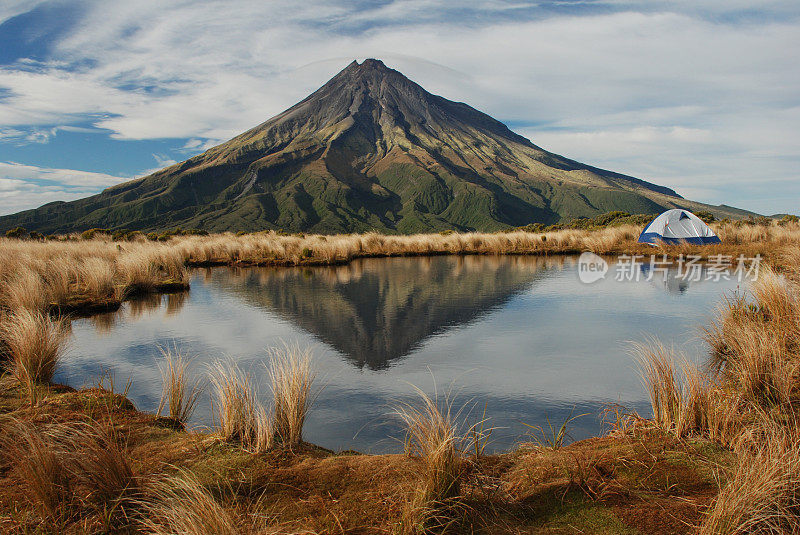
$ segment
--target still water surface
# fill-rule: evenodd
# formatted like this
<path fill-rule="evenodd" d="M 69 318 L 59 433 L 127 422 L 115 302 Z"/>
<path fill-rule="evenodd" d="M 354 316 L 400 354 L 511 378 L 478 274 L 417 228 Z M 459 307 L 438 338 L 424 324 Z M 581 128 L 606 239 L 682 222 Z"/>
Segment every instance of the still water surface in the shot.
<path fill-rule="evenodd" d="M 119 312 L 73 321 L 73 342 L 56 379 L 76 387 L 95 384 L 101 373 L 113 373 L 118 385 L 131 379 L 130 397 L 140 410 L 155 411 L 162 386 L 157 366 L 159 347 L 176 346 L 193 357 L 193 372 L 205 375 L 209 362 L 230 357 L 251 373 L 266 399 L 268 390 L 263 363 L 267 348 L 285 342 L 313 346 L 319 393 L 305 428 L 306 440 L 335 450 L 352 449 L 374 453 L 400 450 L 400 432 L 391 412 L 398 402 L 412 400 L 413 385 L 442 396 L 449 391 L 455 405 L 472 407 L 464 413 L 475 422 L 485 411 L 494 430 L 491 448 L 498 451 L 511 447 L 530 430 L 523 423 L 545 426 L 548 418 L 558 425 L 571 414 L 591 413 L 572 423 L 569 435 L 576 440 L 603 432 L 600 410 L 605 402 L 617 402 L 647 415 L 650 407 L 630 351 L 631 343 L 653 334 L 699 361 L 706 355 L 700 331 L 722 296 L 737 289 L 736 281 L 686 283 L 657 274 L 653 280 L 615 281 L 613 264 L 606 278 L 590 285 L 579 282 L 575 258 L 445 256 L 428 258 L 361 259 L 346 266 L 305 268 L 212 268 L 193 271 L 190 292 L 125 303 Z M 206 391 L 192 420 L 194 426 L 212 425 L 211 400 Z"/>

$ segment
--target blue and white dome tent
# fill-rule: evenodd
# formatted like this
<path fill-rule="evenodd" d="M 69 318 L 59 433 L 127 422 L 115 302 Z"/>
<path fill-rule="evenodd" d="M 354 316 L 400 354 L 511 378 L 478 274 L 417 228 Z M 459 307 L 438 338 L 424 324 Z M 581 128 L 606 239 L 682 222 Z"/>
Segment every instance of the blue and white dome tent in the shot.
<path fill-rule="evenodd" d="M 664 212 L 658 216 L 644 229 L 637 242 L 655 245 L 662 243 L 671 244 L 685 242 L 693 244 L 712 244 L 721 242 L 708 225 L 691 212 L 681 209 L 672 209 Z"/>

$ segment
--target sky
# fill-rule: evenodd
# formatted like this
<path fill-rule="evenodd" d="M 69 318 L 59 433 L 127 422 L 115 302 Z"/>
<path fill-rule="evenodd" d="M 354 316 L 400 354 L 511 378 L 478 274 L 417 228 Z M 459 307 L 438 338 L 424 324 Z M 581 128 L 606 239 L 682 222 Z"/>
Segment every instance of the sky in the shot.
<path fill-rule="evenodd" d="M 580 161 L 664 185 L 693 200 L 737 206 L 764 214 L 800 213 L 800 3 L 795 0 L 644 0 L 494 0 L 453 2 L 428 0 L 343 1 L 187 0 L 44 1 L 2 0 L 0 7 L 0 214 L 12 213 L 53 201 L 77 199 L 192 156 L 260 123 L 304 98 L 354 59 L 379 58 L 435 94 L 466 103 L 499 119 L 543 148 Z"/>

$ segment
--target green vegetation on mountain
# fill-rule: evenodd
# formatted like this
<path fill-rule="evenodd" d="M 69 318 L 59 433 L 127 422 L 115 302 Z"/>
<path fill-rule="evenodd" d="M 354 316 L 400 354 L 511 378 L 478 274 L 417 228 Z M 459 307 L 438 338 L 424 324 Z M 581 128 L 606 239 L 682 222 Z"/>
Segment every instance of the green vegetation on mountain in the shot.
<path fill-rule="evenodd" d="M 707 211 L 718 217 L 740 218 L 749 213 L 726 206 L 709 206 L 684 199 L 670 189 L 628 176 L 585 165 L 543 150 L 494 119 L 462 103 L 435 96 L 378 60 L 367 60 L 360 64 L 353 62 L 305 100 L 264 123 L 204 153 L 139 179 L 112 187 L 95 196 L 71 202 L 58 202 L 0 218 L 0 231 L 19 226 L 46 233 L 102 228 L 152 231 L 178 227 L 220 231 L 249 231 L 271 229 L 325 233 L 357 232 L 373 230 L 390 233 L 454 230 L 496 231 L 535 223 L 552 224 L 614 211 L 651 214 L 675 207 Z"/>

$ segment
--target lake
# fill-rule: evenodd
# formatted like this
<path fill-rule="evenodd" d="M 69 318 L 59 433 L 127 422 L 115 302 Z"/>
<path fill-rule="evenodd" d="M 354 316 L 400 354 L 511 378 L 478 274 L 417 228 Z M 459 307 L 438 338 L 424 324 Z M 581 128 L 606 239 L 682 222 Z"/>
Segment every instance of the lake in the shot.
<path fill-rule="evenodd" d="M 617 402 L 646 416 L 651 410 L 631 350 L 631 343 L 654 335 L 700 362 L 707 354 L 700 333 L 722 296 L 738 289 L 735 280 L 684 282 L 670 273 L 637 273 L 638 280 L 616 280 L 614 264 L 603 279 L 588 285 L 579 280 L 576 257 L 442 256 L 417 258 L 359 259 L 346 266 L 287 268 L 213 268 L 192 270 L 191 291 L 126 302 L 119 311 L 72 321 L 73 339 L 54 380 L 78 387 L 96 384 L 102 373 L 113 373 L 118 390 L 130 379 L 129 397 L 140 410 L 155 411 L 160 394 L 159 347 L 175 346 L 193 358 L 193 373 L 205 374 L 210 363 L 222 358 L 235 359 L 243 369 L 249 371 L 266 399 L 268 392 L 264 363 L 267 348 L 286 342 L 313 346 L 318 394 L 304 430 L 307 441 L 335 450 L 353 449 L 373 453 L 400 451 L 402 434 L 391 411 L 400 402 L 413 400 L 414 386 L 443 398 L 448 395 L 469 421 L 478 421 L 484 413 L 494 428 L 490 450 L 506 450 L 524 439 L 529 425 L 561 424 L 568 416 L 586 413 L 568 427 L 573 440 L 599 435 L 605 428 L 600 416 L 604 403 Z M 190 425 L 212 425 L 210 394 L 205 391 Z"/>

